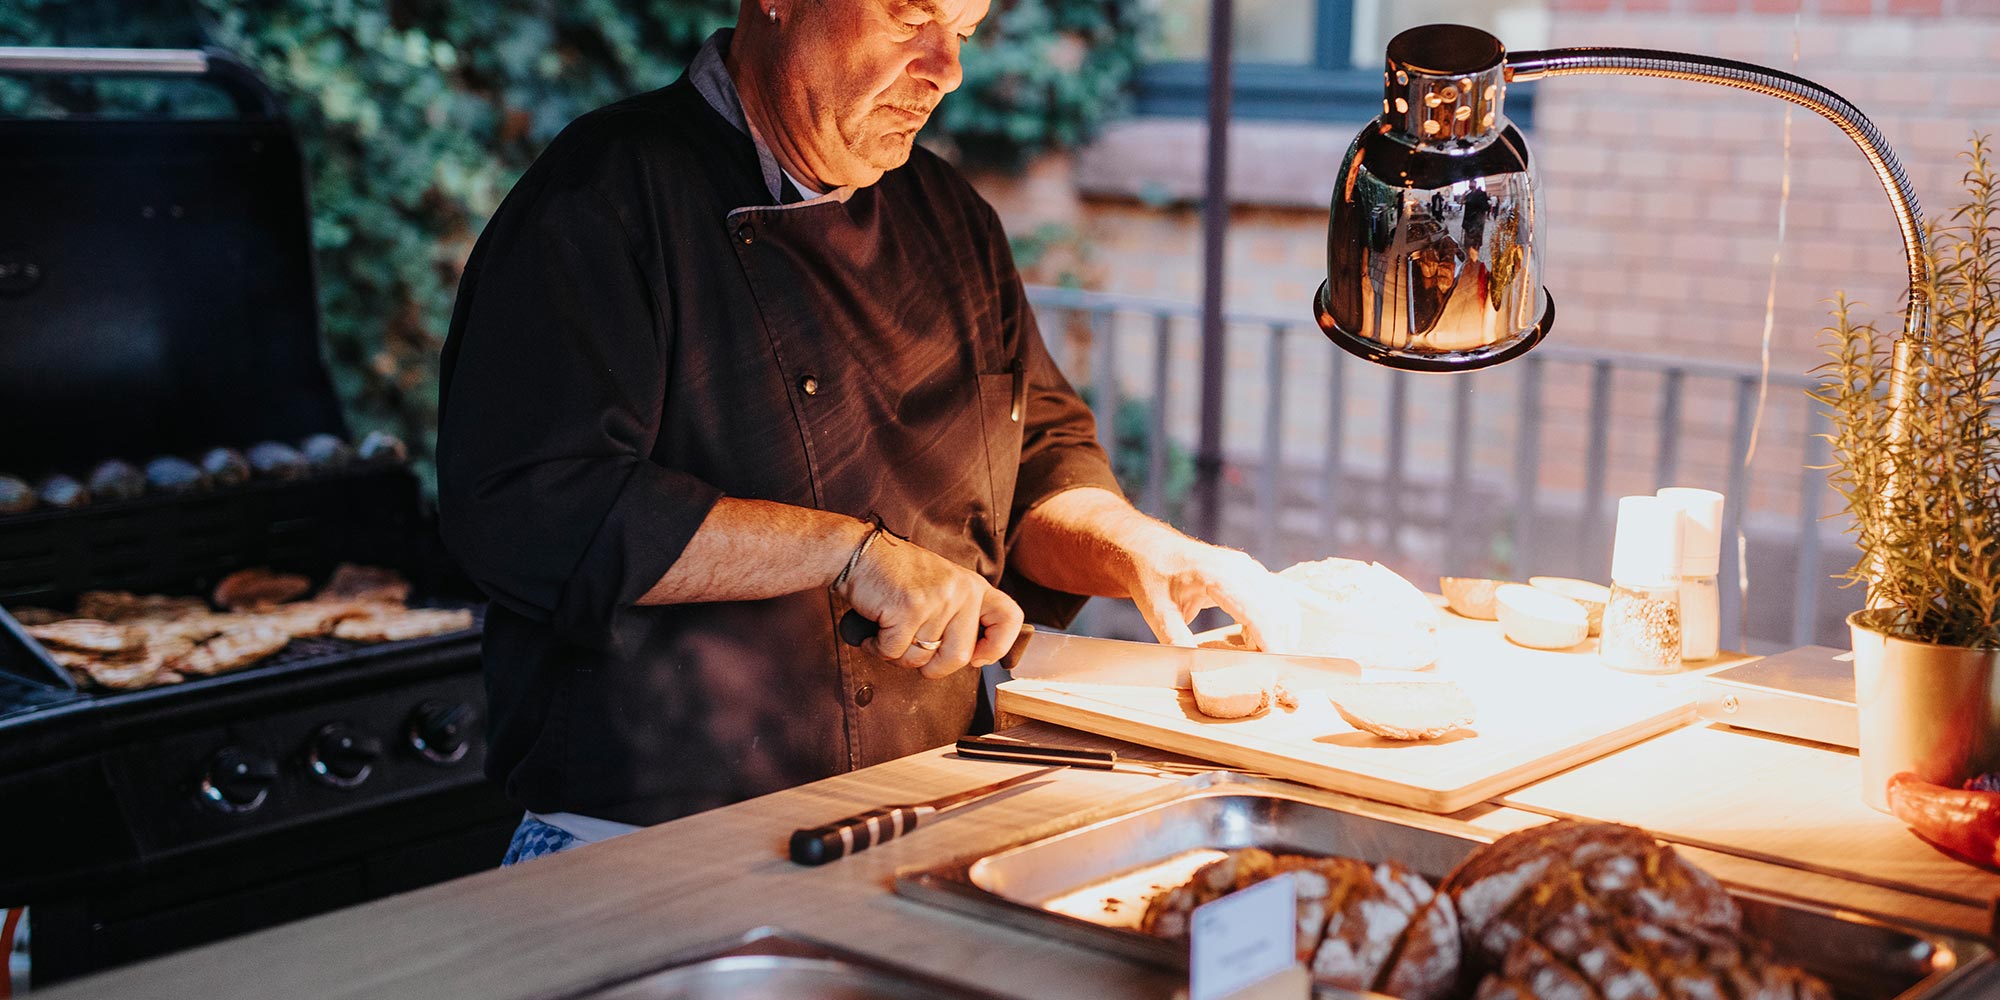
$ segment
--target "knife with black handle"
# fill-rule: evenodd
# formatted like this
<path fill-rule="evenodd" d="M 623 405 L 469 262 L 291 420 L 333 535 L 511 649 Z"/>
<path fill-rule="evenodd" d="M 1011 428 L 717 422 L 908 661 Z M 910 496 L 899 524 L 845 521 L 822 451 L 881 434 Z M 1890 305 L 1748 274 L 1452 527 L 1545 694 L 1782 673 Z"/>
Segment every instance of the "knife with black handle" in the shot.
<path fill-rule="evenodd" d="M 997 782 L 922 802 L 884 806 L 818 827 L 795 830 L 790 837 L 789 852 L 791 860 L 801 865 L 816 866 L 853 854 L 907 833 L 938 813 L 1044 776 L 1058 769 L 1052 766 L 1021 774 Z"/>
<path fill-rule="evenodd" d="M 1113 769 L 1119 763 L 1116 750 L 1068 747 L 976 736 L 959 738 L 954 747 L 959 755 L 979 759 L 1064 766 L 1103 770 Z"/>

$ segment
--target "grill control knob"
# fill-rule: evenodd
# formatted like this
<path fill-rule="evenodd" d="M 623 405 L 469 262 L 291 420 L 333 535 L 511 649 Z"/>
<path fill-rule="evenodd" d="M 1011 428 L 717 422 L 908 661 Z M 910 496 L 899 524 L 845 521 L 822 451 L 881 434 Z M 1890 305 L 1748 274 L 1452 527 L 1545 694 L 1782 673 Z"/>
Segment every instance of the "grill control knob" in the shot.
<path fill-rule="evenodd" d="M 366 780 L 371 775 L 373 762 L 381 756 L 383 748 L 380 740 L 366 735 L 345 724 L 330 723 L 320 727 L 313 735 L 307 748 L 305 762 L 308 773 L 317 781 L 335 788 L 353 788 Z"/>
<path fill-rule="evenodd" d="M 442 764 L 455 763 L 467 754 L 469 731 L 475 720 L 475 711 L 465 703 L 428 700 L 419 704 L 411 714 L 408 727 L 408 738 L 410 746 L 428 760 Z"/>
<path fill-rule="evenodd" d="M 198 789 L 197 798 L 205 805 L 223 813 L 247 813 L 263 805 L 278 774 L 278 766 L 269 758 L 231 746 L 220 750 L 209 760 Z"/>

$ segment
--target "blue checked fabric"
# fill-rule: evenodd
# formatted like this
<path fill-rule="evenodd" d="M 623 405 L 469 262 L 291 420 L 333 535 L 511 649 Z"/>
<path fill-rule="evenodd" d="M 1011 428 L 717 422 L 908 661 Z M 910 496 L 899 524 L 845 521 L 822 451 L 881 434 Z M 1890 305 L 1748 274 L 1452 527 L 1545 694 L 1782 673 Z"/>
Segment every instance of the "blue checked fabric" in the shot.
<path fill-rule="evenodd" d="M 514 833 L 501 866 L 508 866 L 546 855 L 558 853 L 576 846 L 581 843 L 575 836 L 555 826 L 531 817 L 525 817 Z"/>

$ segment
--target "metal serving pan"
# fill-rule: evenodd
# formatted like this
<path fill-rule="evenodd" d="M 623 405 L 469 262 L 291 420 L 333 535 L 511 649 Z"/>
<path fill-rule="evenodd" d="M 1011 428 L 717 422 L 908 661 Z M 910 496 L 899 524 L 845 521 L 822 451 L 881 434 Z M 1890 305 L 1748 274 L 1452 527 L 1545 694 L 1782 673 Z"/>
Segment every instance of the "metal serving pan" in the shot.
<path fill-rule="evenodd" d="M 1341 809 L 1341 798 L 1301 786 L 1215 771 L 1032 833 L 1016 845 L 929 869 L 902 872 L 896 880 L 896 892 L 914 899 L 1169 968 L 1186 968 L 1185 945 L 1144 934 L 1136 928 L 1151 896 L 1185 881 L 1194 870 L 1226 849 L 1248 847 L 1352 857 L 1371 862 L 1394 860 L 1436 881 L 1485 841 Z M 1844 999 L 1941 997 L 1954 980 L 1994 961 L 1985 945 L 1969 939 L 1914 931 L 1799 902 L 1732 889 L 1751 933 L 1771 943 L 1778 956 L 1819 976 Z M 1346 991 L 1322 989 L 1321 996 L 1354 996 Z"/>

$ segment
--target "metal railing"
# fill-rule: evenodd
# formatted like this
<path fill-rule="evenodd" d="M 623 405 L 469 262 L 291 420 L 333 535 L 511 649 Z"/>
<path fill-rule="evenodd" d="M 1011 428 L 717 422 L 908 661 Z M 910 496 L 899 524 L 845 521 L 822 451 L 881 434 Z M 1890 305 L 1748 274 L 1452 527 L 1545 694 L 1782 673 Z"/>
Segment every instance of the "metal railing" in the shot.
<path fill-rule="evenodd" d="M 1608 568 L 1616 494 L 1673 485 L 1703 486 L 1724 492 L 1722 641 L 1727 648 L 1746 648 L 1736 539 L 1744 538 L 1757 616 L 1748 645 L 1773 649 L 1819 642 L 1843 645 L 1837 613 L 1853 593 L 1832 597 L 1822 516 L 1827 500 L 1825 421 L 1803 394 L 1815 381 L 1802 373 L 1772 370 L 1755 462 L 1748 464 L 1762 375 L 1757 367 L 1547 343 L 1514 364 L 1476 375 L 1442 376 L 1396 372 L 1364 364 L 1329 345 L 1307 315 L 1296 317 L 1228 316 L 1232 352 L 1224 373 L 1225 469 L 1191 472 L 1224 476 L 1220 542 L 1243 548 L 1276 568 L 1296 559 L 1336 554 L 1376 558 L 1431 590 L 1426 575 L 1573 575 L 1603 581 Z M 1185 456 L 1200 416 L 1197 305 L 1117 294 L 1032 286 L 1028 291 L 1052 353 L 1099 413 L 1100 436 L 1141 509 L 1174 520 L 1173 465 Z M 1768 498 L 1745 519 L 1757 482 L 1778 483 L 1781 476 L 1795 476 L 1790 510 L 1774 510 Z M 1552 441 L 1581 435 L 1581 469 L 1564 459 Z"/>

